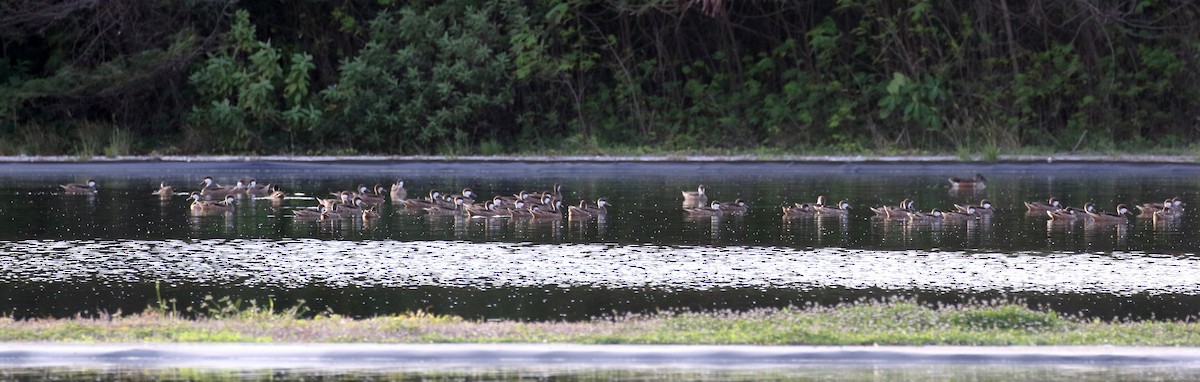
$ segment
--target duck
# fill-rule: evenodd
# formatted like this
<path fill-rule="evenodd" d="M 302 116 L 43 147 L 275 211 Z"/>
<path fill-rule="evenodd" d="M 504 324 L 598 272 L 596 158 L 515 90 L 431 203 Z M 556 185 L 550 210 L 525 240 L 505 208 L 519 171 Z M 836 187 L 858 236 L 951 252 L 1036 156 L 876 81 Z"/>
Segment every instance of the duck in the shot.
<path fill-rule="evenodd" d="M 460 196 L 454 198 L 447 205 L 439 200 L 428 207 L 424 207 L 423 210 L 432 215 L 451 215 L 457 213 L 463 204 L 463 198 Z"/>
<path fill-rule="evenodd" d="M 464 204 L 460 206 L 460 208 L 464 214 L 470 217 L 490 217 L 500 215 L 508 215 L 507 209 L 500 207 L 499 196 L 493 198 L 482 203 L 472 204 Z"/>
<path fill-rule="evenodd" d="M 871 208 L 877 217 L 888 219 L 908 219 L 907 213 L 911 212 L 916 212 L 913 206 L 913 200 L 906 198 L 897 205 L 895 206 L 884 206 Z"/>
<path fill-rule="evenodd" d="M 973 178 L 964 178 L 950 177 L 948 180 L 952 188 L 967 189 L 981 189 L 985 188 L 985 183 L 987 180 L 983 175 L 976 173 Z"/>
<path fill-rule="evenodd" d="M 784 217 L 804 217 L 815 216 L 817 213 L 817 209 L 813 205 L 805 203 L 796 203 L 792 206 L 782 206 L 782 209 Z"/>
<path fill-rule="evenodd" d="M 572 206 L 568 207 L 568 218 L 572 220 L 587 220 L 593 218 L 597 218 L 604 219 L 607 215 L 607 211 L 606 207 L 610 205 L 605 198 L 602 197 L 597 199 L 595 206 L 589 204 L 584 200 L 580 200 L 577 206 Z"/>
<path fill-rule="evenodd" d="M 562 185 L 558 183 L 554 183 L 552 187 L 552 198 L 555 200 L 562 200 L 563 198 L 562 189 Z"/>
<path fill-rule="evenodd" d="M 317 206 L 294 210 L 292 215 L 294 219 L 307 220 L 328 220 L 339 219 L 342 217 L 335 207 L 331 209 L 323 205 L 319 205 Z"/>
<path fill-rule="evenodd" d="M 920 212 L 908 212 L 907 215 L 909 221 L 914 222 L 939 222 L 945 220 L 943 214 L 940 210 L 935 208 L 928 213 Z"/>
<path fill-rule="evenodd" d="M 1094 203 L 1087 202 L 1082 209 L 1068 206 L 1055 210 L 1046 210 L 1045 212 L 1050 220 L 1065 222 L 1073 222 L 1080 218 L 1088 216 L 1090 212 L 1095 212 Z"/>
<path fill-rule="evenodd" d="M 360 187 L 359 192 L 355 195 L 363 200 L 363 202 L 370 206 L 378 206 L 387 201 L 388 189 L 377 183 L 370 192 L 364 187 Z"/>
<path fill-rule="evenodd" d="M 977 220 L 981 217 L 978 215 L 979 211 L 973 205 L 969 205 L 960 211 L 948 211 L 942 213 L 942 218 L 947 221 L 962 221 Z M 957 209 L 959 206 L 955 205 Z"/>
<path fill-rule="evenodd" d="M 594 216 L 599 217 L 607 217 L 607 207 L 611 205 L 606 198 L 602 197 L 598 198 L 595 205 L 584 205 L 586 211 Z"/>
<path fill-rule="evenodd" d="M 243 191 L 244 187 L 244 180 L 240 179 L 237 182 L 235 186 L 224 186 L 217 184 L 211 176 L 206 176 L 202 181 L 201 185 L 202 187 L 199 194 L 204 197 L 221 197 Z"/>
<path fill-rule="evenodd" d="M 501 203 L 499 204 L 501 207 L 514 208 L 518 202 L 527 203 L 532 194 L 525 190 L 521 190 L 521 191 L 511 196 L 499 196 Z"/>
<path fill-rule="evenodd" d="M 507 210 L 503 209 L 499 209 L 493 201 L 489 200 L 481 206 L 472 206 L 465 211 L 470 218 L 491 218 L 512 217 L 511 213 Z"/>
<path fill-rule="evenodd" d="M 701 208 L 708 204 L 708 199 L 705 193 L 705 186 L 702 184 L 698 186 L 697 191 L 681 191 L 684 199 L 683 204 L 683 209 L 694 208 Z"/>
<path fill-rule="evenodd" d="M 994 211 L 992 204 L 987 199 L 983 199 L 976 205 L 962 205 L 954 204 L 955 209 L 959 212 L 973 214 L 978 213 L 980 217 L 988 217 L 993 215 Z M 967 211 L 972 208 L 974 212 Z"/>
<path fill-rule="evenodd" d="M 524 201 L 519 200 L 514 203 L 513 207 L 502 207 L 508 209 L 508 214 L 514 218 L 532 218 L 533 216 L 530 209 Z"/>
<path fill-rule="evenodd" d="M 429 191 L 428 198 L 422 199 L 403 199 L 402 203 L 406 208 L 413 209 L 427 209 L 438 205 L 438 200 L 440 200 L 441 193 L 438 190 L 434 189 Z"/>
<path fill-rule="evenodd" d="M 407 197 L 407 191 L 405 188 L 403 179 L 397 179 L 391 186 L 389 191 L 392 204 L 393 203 L 402 203 Z"/>
<path fill-rule="evenodd" d="M 721 204 L 721 211 L 723 214 L 734 215 L 745 215 L 748 210 L 748 206 L 746 202 L 741 198 L 737 198 L 733 203 L 729 204 Z"/>
<path fill-rule="evenodd" d="M 1168 199 L 1161 203 L 1146 203 L 1135 206 L 1143 215 L 1149 214 L 1151 215 L 1160 212 L 1165 208 L 1169 209 L 1171 213 L 1180 214 L 1184 211 L 1182 210 L 1183 203 L 1177 196 L 1171 199 Z"/>
<path fill-rule="evenodd" d="M 381 214 L 374 209 L 376 208 L 370 207 L 365 207 L 361 209 L 361 218 L 364 220 L 371 220 L 380 218 Z"/>
<path fill-rule="evenodd" d="M 287 198 L 286 193 L 283 192 L 278 185 L 271 185 L 271 194 L 266 197 L 267 198 L 274 201 L 281 201 Z"/>
<path fill-rule="evenodd" d="M 1165 203 L 1162 209 L 1155 211 L 1150 215 L 1155 222 L 1164 221 L 1168 221 L 1176 219 L 1182 216 L 1182 210 L 1177 209 L 1172 206 L 1173 203 Z M 1145 216 L 1144 212 L 1141 216 Z"/>
<path fill-rule="evenodd" d="M 97 182 L 92 179 L 88 179 L 84 184 L 71 183 L 59 185 L 65 194 L 96 194 L 98 190 Z"/>
<path fill-rule="evenodd" d="M 799 216 L 808 216 L 815 215 L 820 212 L 822 207 L 824 207 L 824 195 L 817 195 L 817 203 L 795 203 L 788 207 L 788 205 L 784 205 L 784 216 L 790 216 L 794 217 Z"/>
<path fill-rule="evenodd" d="M 1115 213 L 1091 211 L 1088 214 L 1090 218 L 1089 222 L 1094 223 L 1123 223 L 1129 221 L 1125 215 L 1130 213 L 1126 205 L 1124 204 L 1119 204 L 1115 207 L 1116 211 Z"/>
<path fill-rule="evenodd" d="M 230 212 L 234 210 L 235 202 L 236 198 L 231 195 L 226 195 L 224 199 L 220 201 L 215 201 L 203 200 L 202 195 L 198 192 L 193 192 L 189 195 L 193 201 L 190 206 L 191 211 L 195 213 L 205 213 Z"/>
<path fill-rule="evenodd" d="M 328 209 L 332 211 L 334 207 L 339 205 L 343 205 L 353 202 L 350 198 L 348 193 L 343 192 L 333 194 L 336 198 L 322 199 L 318 198 L 316 199 L 319 205 L 323 205 Z"/>
<path fill-rule="evenodd" d="M 255 179 L 252 178 L 248 180 L 248 183 L 245 187 L 244 191 L 247 195 L 255 197 L 259 197 L 268 196 L 272 191 L 271 184 L 263 185 L 258 185 Z"/>
<path fill-rule="evenodd" d="M 156 191 L 151 194 L 156 195 L 162 198 L 170 198 L 173 194 L 173 187 L 169 185 L 164 182 L 160 182 L 160 187 Z"/>
<path fill-rule="evenodd" d="M 587 209 L 587 202 L 584 200 L 580 200 L 577 206 L 573 205 L 568 207 L 568 220 L 590 220 L 593 216 Z"/>
<path fill-rule="evenodd" d="M 708 217 L 719 216 L 722 212 L 722 204 L 718 201 L 712 201 L 709 206 L 701 206 L 689 208 L 684 208 L 684 210 L 689 216 L 696 217 Z"/>
<path fill-rule="evenodd" d="M 1056 211 L 1062 209 L 1061 202 L 1055 197 L 1051 197 L 1045 202 L 1038 201 L 1032 202 L 1023 202 L 1029 212 L 1039 213 L 1040 212 Z"/>
<path fill-rule="evenodd" d="M 822 215 L 833 216 L 848 216 L 849 210 L 852 208 L 848 200 L 844 200 L 844 199 L 838 202 L 837 207 L 832 207 L 823 205 L 823 204 L 816 207 L 817 213 Z"/>
<path fill-rule="evenodd" d="M 451 195 L 450 198 L 461 196 L 464 200 L 464 205 L 469 205 L 474 204 L 474 201 L 477 195 L 473 191 L 471 188 L 463 188 L 459 194 L 455 195 Z"/>
<path fill-rule="evenodd" d="M 560 211 L 561 201 L 557 201 L 549 206 L 553 208 L 543 208 L 543 206 L 537 205 L 530 207 L 530 212 L 533 218 L 538 219 L 561 219 L 562 215 Z"/>

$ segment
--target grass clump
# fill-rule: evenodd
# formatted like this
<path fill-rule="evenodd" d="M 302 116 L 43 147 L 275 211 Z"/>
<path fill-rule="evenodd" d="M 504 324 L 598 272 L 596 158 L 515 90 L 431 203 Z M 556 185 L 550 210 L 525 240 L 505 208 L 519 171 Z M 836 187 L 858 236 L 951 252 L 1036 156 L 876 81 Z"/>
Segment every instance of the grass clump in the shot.
<path fill-rule="evenodd" d="M 451 343 L 706 344 L 813 345 L 1083 345 L 1200 346 L 1200 326 L 1192 321 L 1105 321 L 1063 316 L 1051 310 L 1033 309 L 1019 303 L 983 302 L 944 306 L 929 306 L 910 300 L 897 300 L 849 303 L 841 305 L 760 309 L 741 312 L 669 312 L 593 319 L 581 322 L 538 322 L 474 320 L 422 311 L 361 319 L 353 319 L 326 312 L 309 316 L 301 306 L 278 310 L 270 303 L 264 305 L 227 298 L 207 299 L 197 308 L 177 310 L 168 299 L 138 314 L 66 319 L 0 319 L 0 341 L 117 342 L 305 342 Z"/>

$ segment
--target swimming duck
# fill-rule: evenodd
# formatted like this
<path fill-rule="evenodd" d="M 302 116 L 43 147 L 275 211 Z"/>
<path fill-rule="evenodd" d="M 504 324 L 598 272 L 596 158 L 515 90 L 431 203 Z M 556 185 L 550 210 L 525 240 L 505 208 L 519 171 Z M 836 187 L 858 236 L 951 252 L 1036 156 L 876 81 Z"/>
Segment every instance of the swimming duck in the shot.
<path fill-rule="evenodd" d="M 700 184 L 695 192 L 689 191 L 681 191 L 684 199 L 683 204 L 683 209 L 694 208 L 701 208 L 708 204 L 708 199 L 705 193 L 705 186 Z"/>
<path fill-rule="evenodd" d="M 960 221 L 977 220 L 980 218 L 978 214 L 979 211 L 973 206 L 967 205 L 963 211 L 948 211 L 942 213 L 942 219 L 949 221 Z"/>
<path fill-rule="evenodd" d="M 403 199 L 402 203 L 406 208 L 413 209 L 425 209 L 439 205 L 437 201 L 441 199 L 441 194 L 438 190 L 434 189 L 429 191 L 429 195 L 428 198 L 418 199 Z"/>
<path fill-rule="evenodd" d="M 193 192 L 189 195 L 193 201 L 190 206 L 191 211 L 195 213 L 206 213 L 229 212 L 234 211 L 235 197 L 231 195 L 226 195 L 224 199 L 220 201 L 215 201 L 203 200 L 201 194 L 197 192 Z"/>
<path fill-rule="evenodd" d="M 1045 212 L 1049 218 L 1051 220 L 1063 222 L 1072 222 L 1080 218 L 1088 216 L 1090 212 L 1095 212 L 1094 203 L 1089 202 L 1085 204 L 1083 208 L 1070 207 L 1070 206 L 1054 210 L 1046 210 Z"/>
<path fill-rule="evenodd" d="M 486 201 L 480 204 L 472 204 L 468 205 L 464 203 L 460 207 L 464 214 L 470 217 L 476 218 L 497 217 L 506 217 L 510 216 L 508 209 L 500 207 L 500 197 L 498 196 Z"/>
<path fill-rule="evenodd" d="M 543 206 L 537 205 L 530 207 L 530 213 L 534 219 L 561 219 L 562 215 L 560 209 L 561 205 L 561 201 L 556 201 L 555 204 L 549 205 L 554 208 L 543 208 Z"/>
<path fill-rule="evenodd" d="M 98 188 L 96 181 L 89 179 L 83 184 L 71 183 L 60 185 L 64 193 L 69 194 L 97 194 Z"/>
<path fill-rule="evenodd" d="M 555 200 L 563 200 L 562 187 L 562 185 L 558 183 L 554 183 L 552 187 L 552 199 Z"/>
<path fill-rule="evenodd" d="M 597 199 L 596 205 L 584 205 L 586 211 L 594 216 L 599 217 L 605 217 L 607 214 L 607 207 L 611 205 L 606 198 L 602 197 Z"/>
<path fill-rule="evenodd" d="M 1102 212 L 1089 212 L 1088 214 L 1090 218 L 1089 222 L 1096 223 L 1121 223 L 1129 221 L 1125 215 L 1129 214 L 1129 210 L 1125 204 L 1118 204 L 1116 207 L 1116 213 Z"/>
<path fill-rule="evenodd" d="M 1178 214 L 1182 214 L 1183 210 L 1183 203 L 1177 196 L 1171 199 L 1168 199 L 1161 203 L 1146 203 L 1136 206 L 1142 214 L 1153 214 L 1162 211 L 1164 208 L 1168 208 L 1172 213 Z"/>
<path fill-rule="evenodd" d="M 378 206 L 387 201 L 387 195 L 389 191 L 384 187 L 382 185 L 376 184 L 373 189 L 369 191 L 364 187 L 360 187 L 359 192 L 355 195 L 363 200 L 363 202 L 370 206 Z"/>
<path fill-rule="evenodd" d="M 721 205 L 721 211 L 723 214 L 736 215 L 745 215 L 748 210 L 748 206 L 746 202 L 742 199 L 738 197 L 733 203 Z"/>
<path fill-rule="evenodd" d="M 994 211 L 992 204 L 987 199 L 983 199 L 976 205 L 968 205 L 964 206 L 956 204 L 954 206 L 958 212 L 968 213 L 973 215 L 978 212 L 979 217 L 987 217 L 993 215 Z M 973 209 L 975 212 L 969 212 L 968 209 Z"/>
<path fill-rule="evenodd" d="M 593 218 L 593 217 L 602 219 L 607 216 L 607 211 L 606 207 L 610 205 L 604 197 L 597 199 L 596 205 L 590 205 L 584 200 L 580 200 L 578 206 L 572 206 L 568 207 L 568 218 L 572 220 L 587 220 Z"/>
<path fill-rule="evenodd" d="M 349 202 L 345 202 L 343 197 L 343 203 L 336 205 L 337 211 L 346 217 L 354 217 L 360 215 L 363 210 L 368 208 L 369 206 L 364 203 L 359 197 L 352 197 Z"/>
<path fill-rule="evenodd" d="M 243 191 L 245 185 L 242 179 L 238 180 L 235 186 L 223 186 L 216 183 L 210 175 L 202 179 L 200 195 L 204 197 L 222 197 Z"/>
<path fill-rule="evenodd" d="M 916 211 L 913 207 L 913 200 L 906 198 L 900 202 L 897 206 L 884 206 L 872 208 L 871 209 L 877 217 L 888 219 L 908 219 L 907 213 Z"/>
<path fill-rule="evenodd" d="M 259 197 L 268 196 L 272 191 L 270 184 L 264 185 L 258 185 L 255 179 L 252 178 L 248 180 L 248 184 L 245 186 L 244 191 L 246 194 L 255 197 Z"/>
<path fill-rule="evenodd" d="M 319 205 L 319 206 L 293 210 L 293 218 L 303 220 L 333 220 L 342 218 L 341 214 L 337 211 L 335 207 L 331 209 L 323 205 Z"/>
<path fill-rule="evenodd" d="M 170 198 L 173 194 L 173 187 L 169 185 L 164 182 L 160 182 L 160 187 L 151 195 L 156 195 L 162 198 Z"/>
<path fill-rule="evenodd" d="M 909 221 L 914 222 L 939 222 L 945 220 L 942 212 L 938 209 L 932 209 L 929 213 L 919 212 L 908 212 L 907 214 Z"/>
<path fill-rule="evenodd" d="M 782 206 L 784 217 L 802 217 L 815 216 L 817 213 L 817 209 L 811 204 L 803 203 L 796 203 L 792 206 Z"/>
<path fill-rule="evenodd" d="M 286 199 L 286 194 L 280 189 L 278 185 L 271 185 L 271 194 L 267 196 L 267 198 L 276 201 L 281 201 Z"/>
<path fill-rule="evenodd" d="M 374 206 L 367 206 L 364 204 L 361 209 L 360 217 L 364 220 L 369 220 L 381 218 L 381 214 L 375 210 Z"/>
<path fill-rule="evenodd" d="M 589 220 L 593 217 L 591 213 L 587 212 L 587 204 L 585 200 L 580 200 L 577 206 L 573 205 L 568 207 L 568 220 Z"/>
<path fill-rule="evenodd" d="M 981 189 L 985 188 L 986 178 L 978 173 L 972 178 L 961 178 L 953 177 L 948 179 L 952 188 L 967 189 Z"/>
<path fill-rule="evenodd" d="M 1182 211 L 1173 207 L 1173 203 L 1168 199 L 1164 204 L 1162 209 L 1155 211 L 1150 215 L 1155 222 L 1164 221 L 1168 221 L 1176 219 L 1182 216 Z M 1144 212 L 1141 216 L 1146 216 Z"/>
<path fill-rule="evenodd" d="M 518 201 L 525 203 L 527 203 L 532 194 L 524 190 L 523 190 L 518 193 L 511 196 L 497 196 L 500 198 L 500 202 L 499 206 L 507 208 L 514 208 Z"/>
<path fill-rule="evenodd" d="M 721 215 L 722 204 L 718 201 L 712 201 L 708 207 L 701 206 L 689 208 L 684 208 L 684 210 L 689 216 L 696 217 L 709 217 Z"/>
<path fill-rule="evenodd" d="M 404 186 L 404 180 L 398 179 L 391 185 L 390 190 L 391 203 L 400 203 L 407 198 L 407 191 Z"/>
<path fill-rule="evenodd" d="M 452 199 L 448 206 L 439 197 L 438 201 L 427 207 L 422 208 L 431 215 L 451 215 L 457 213 L 463 204 L 463 198 L 460 196 Z"/>
<path fill-rule="evenodd" d="M 1056 197 L 1051 197 L 1045 202 L 1038 201 L 1032 202 L 1023 202 L 1027 208 L 1029 212 L 1036 212 L 1056 211 L 1062 208 L 1061 203 Z"/>
<path fill-rule="evenodd" d="M 474 204 L 475 199 L 477 196 L 471 188 L 463 188 L 460 194 L 450 196 L 451 199 L 455 197 L 462 196 L 464 205 L 469 205 Z"/>
<path fill-rule="evenodd" d="M 849 210 L 852 208 L 848 200 L 842 200 L 838 202 L 837 207 L 833 207 L 822 205 L 818 206 L 816 209 L 819 214 L 829 216 L 848 216 Z"/>
<path fill-rule="evenodd" d="M 508 214 L 514 218 L 532 218 L 533 216 L 530 209 L 523 201 L 517 200 L 512 207 L 502 207 L 508 209 Z"/>
<path fill-rule="evenodd" d="M 353 202 L 349 194 L 345 192 L 339 193 L 334 193 L 335 198 L 324 199 L 318 198 L 316 199 L 319 205 L 325 206 L 328 210 L 333 211 L 336 206 L 342 205 L 346 205 Z"/>

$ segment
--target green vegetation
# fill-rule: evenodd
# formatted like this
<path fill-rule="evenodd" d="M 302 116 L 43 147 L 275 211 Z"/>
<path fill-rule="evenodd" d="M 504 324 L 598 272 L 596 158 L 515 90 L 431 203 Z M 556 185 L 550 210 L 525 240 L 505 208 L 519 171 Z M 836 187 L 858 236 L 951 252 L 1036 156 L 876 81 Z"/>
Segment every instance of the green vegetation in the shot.
<path fill-rule="evenodd" d="M 79 156 L 137 154 L 496 154 L 757 151 L 792 153 L 947 153 L 986 160 L 1022 150 L 1107 153 L 1156 150 L 1195 156 L 1200 105 L 1200 77 L 1193 75 L 1200 58 L 1200 3 L 1176 0 L 954 2 L 943 0 L 697 1 L 653 0 L 631 2 L 483 0 L 303 2 L 283 9 L 264 3 L 216 0 L 180 2 L 32 0 L 0 5 L 0 53 L 0 154 L 71 154 Z"/>
<path fill-rule="evenodd" d="M 932 307 L 905 300 L 846 304 L 838 306 L 756 310 L 747 312 L 670 313 L 591 320 L 587 322 L 554 322 L 476 321 L 422 312 L 364 319 L 352 319 L 332 314 L 320 314 L 304 319 L 300 307 L 276 312 L 274 308 L 224 299 L 205 303 L 199 309 L 176 312 L 166 302 L 141 314 L 69 319 L 0 320 L 0 341 L 132 342 L 260 342 L 515 343 L 656 344 L 958 345 L 1103 345 L 1200 346 L 1200 327 L 1193 321 L 1108 322 L 1059 316 L 1053 311 L 1034 310 L 1021 305 L 984 303 Z"/>

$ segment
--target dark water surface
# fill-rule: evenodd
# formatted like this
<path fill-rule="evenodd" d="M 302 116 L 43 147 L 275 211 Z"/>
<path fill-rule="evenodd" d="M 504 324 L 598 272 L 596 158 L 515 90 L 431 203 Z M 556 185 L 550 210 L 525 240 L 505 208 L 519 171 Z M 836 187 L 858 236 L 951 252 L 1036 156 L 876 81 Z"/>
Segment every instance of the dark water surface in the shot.
<path fill-rule="evenodd" d="M 358 163 L 128 163 L 0 164 L 0 310 L 17 317 L 69 316 L 82 312 L 138 311 L 156 301 L 156 286 L 183 306 L 209 295 L 273 301 L 284 306 L 302 301 L 310 310 L 362 316 L 421 310 L 479 318 L 566 319 L 666 309 L 746 309 L 907 295 L 928 301 L 1020 298 L 1031 303 L 1094 317 L 1182 317 L 1196 314 L 1200 293 L 1200 226 L 1195 213 L 1167 223 L 1137 217 L 1122 225 L 1048 224 L 1042 215 L 1028 216 L 1021 203 L 1055 196 L 1076 207 L 1090 201 L 1110 212 L 1116 203 L 1139 204 L 1177 196 L 1190 204 L 1200 200 L 1200 167 L 1190 165 L 1066 164 L 530 163 L 398 162 Z M 411 197 L 433 189 L 455 192 L 467 186 L 484 196 L 546 190 L 560 182 L 568 202 L 606 197 L 613 205 L 605 222 L 532 221 L 516 219 L 467 219 L 407 212 L 385 204 L 377 221 L 304 222 L 290 218 L 292 208 L 316 205 L 312 200 L 290 199 L 281 204 L 242 197 L 234 213 L 200 217 L 190 215 L 185 195 L 163 200 L 150 194 L 162 180 L 182 191 L 198 190 L 201 178 L 211 175 L 225 185 L 243 177 L 280 185 L 286 192 L 325 197 L 329 192 L 404 179 Z M 916 224 L 872 219 L 869 207 L 894 204 L 907 197 L 924 210 L 990 199 L 998 210 L 989 221 L 968 223 Z M 680 190 L 692 190 L 706 184 L 710 198 L 725 201 L 742 198 L 752 206 L 746 217 L 688 218 L 680 209 Z M 855 206 L 848 218 L 783 219 L 780 205 L 814 201 L 818 195 L 848 200 Z M 952 190 L 945 178 L 979 172 L 989 179 L 985 190 Z M 61 194 L 58 184 L 96 178 L 102 191 L 94 197 Z"/>

